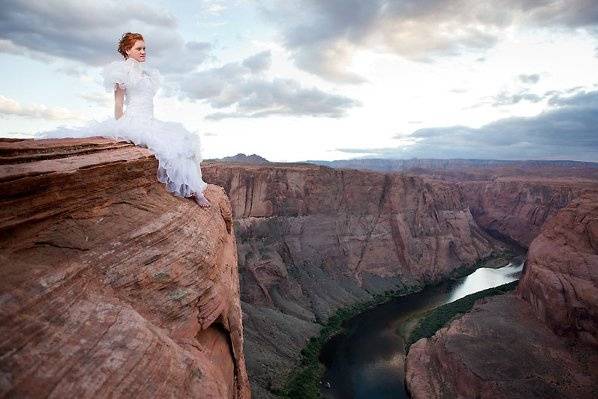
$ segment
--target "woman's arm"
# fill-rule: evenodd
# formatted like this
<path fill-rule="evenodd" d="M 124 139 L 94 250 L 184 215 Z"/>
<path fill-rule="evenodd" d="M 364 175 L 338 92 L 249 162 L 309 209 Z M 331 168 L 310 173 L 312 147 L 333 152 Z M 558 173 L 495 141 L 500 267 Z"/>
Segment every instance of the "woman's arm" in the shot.
<path fill-rule="evenodd" d="M 122 87 L 118 84 L 116 84 L 114 94 L 115 92 L 115 119 L 119 119 L 123 114 L 123 106 L 124 102 L 125 88 Z"/>

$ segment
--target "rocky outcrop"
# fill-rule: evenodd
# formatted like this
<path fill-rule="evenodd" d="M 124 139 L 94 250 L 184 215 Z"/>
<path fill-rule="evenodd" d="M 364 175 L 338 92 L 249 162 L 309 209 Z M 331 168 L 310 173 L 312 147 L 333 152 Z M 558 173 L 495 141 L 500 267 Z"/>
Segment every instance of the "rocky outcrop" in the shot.
<path fill-rule="evenodd" d="M 522 279 L 515 295 L 507 295 L 478 302 L 471 312 L 453 321 L 429 339 L 422 339 L 412 346 L 408 354 L 406 366 L 406 384 L 414 398 L 472 397 L 487 398 L 527 398 L 531 397 L 554 398 L 578 398 L 595 397 L 598 390 L 597 312 L 598 306 L 597 284 L 598 260 L 597 230 L 598 224 L 598 192 L 589 192 L 574 200 L 546 223 L 541 233 L 531 244 Z"/>
<path fill-rule="evenodd" d="M 163 397 L 250 398 L 245 368 L 236 247 L 228 198 L 220 187 L 209 185 L 205 194 L 212 204 L 210 209 L 199 208 L 193 201 L 171 196 L 156 179 L 157 161 L 149 151 L 126 143 L 97 138 L 81 140 L 0 140 L 0 397 Z"/>
<path fill-rule="evenodd" d="M 551 180 L 502 178 L 491 181 L 462 181 L 458 183 L 461 187 L 467 202 L 476 221 L 479 225 L 488 231 L 502 237 L 508 237 L 524 247 L 528 247 L 532 241 L 540 232 L 544 223 L 574 199 L 578 197 L 583 193 L 593 189 L 598 185 L 598 181 L 579 181 L 572 179 L 562 181 L 555 179 Z"/>
<path fill-rule="evenodd" d="M 541 234 L 533 241 L 529 250 L 526 271 L 518 287 L 518 294 L 529 303 L 537 316 L 544 322 L 558 335 L 580 340 L 598 347 L 598 193 L 588 193 L 573 202 L 545 224 Z"/>
<path fill-rule="evenodd" d="M 510 293 L 479 301 L 470 312 L 452 322 L 429 339 L 421 339 L 410 347 L 406 363 L 406 385 L 413 399 L 452 398 L 524 398 L 594 398 L 598 385 L 598 355 L 596 351 L 583 345 L 567 342 L 554 334 L 546 325 L 536 318 L 528 303 Z"/>
<path fill-rule="evenodd" d="M 260 164 L 269 163 L 268 160 L 256 154 L 247 155 L 243 153 L 238 153 L 237 155 L 220 158 L 219 161 L 232 163 L 255 164 Z"/>
<path fill-rule="evenodd" d="M 298 360 L 298 354 L 309 336 L 314 335 L 323 321 L 340 307 L 371 299 L 373 294 L 440 280 L 462 265 L 469 265 L 503 246 L 477 226 L 458 186 L 441 182 L 428 183 L 419 177 L 351 170 L 339 170 L 307 164 L 238 165 L 219 163 L 203 163 L 203 173 L 207 181 L 224 187 L 231 200 L 238 242 L 243 307 L 245 319 L 247 360 L 255 394 L 267 398 L 269 388 L 277 388 Z"/>

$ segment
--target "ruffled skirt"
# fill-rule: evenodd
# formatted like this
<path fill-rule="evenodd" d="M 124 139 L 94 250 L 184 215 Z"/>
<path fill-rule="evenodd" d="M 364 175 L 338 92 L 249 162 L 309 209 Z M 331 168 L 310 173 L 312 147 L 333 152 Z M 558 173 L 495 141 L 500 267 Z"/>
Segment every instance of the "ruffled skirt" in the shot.
<path fill-rule="evenodd" d="M 92 121 L 82 127 L 70 128 L 62 127 L 52 130 L 38 133 L 35 138 L 77 138 L 98 136 L 131 141 L 136 145 L 148 148 L 154 153 L 159 162 L 157 174 L 158 180 L 166 185 L 167 190 L 177 196 L 188 197 L 198 194 L 202 194 L 207 185 L 203 180 L 200 167 L 201 155 L 200 136 L 187 131 L 181 123 L 160 121 L 152 117 L 130 116 L 125 115 L 119 119 L 109 119 L 101 122 Z"/>

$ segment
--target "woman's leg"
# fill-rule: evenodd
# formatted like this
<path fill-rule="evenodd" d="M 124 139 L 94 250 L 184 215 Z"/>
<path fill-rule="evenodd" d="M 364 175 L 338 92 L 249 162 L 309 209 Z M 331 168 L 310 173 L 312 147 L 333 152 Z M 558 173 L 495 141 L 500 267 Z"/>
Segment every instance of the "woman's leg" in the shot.
<path fill-rule="evenodd" d="M 202 192 L 198 193 L 196 191 L 195 196 L 195 200 L 199 206 L 204 207 L 209 207 L 210 203 L 207 199 Z M 203 181 L 202 174 L 200 164 L 200 162 L 196 160 L 197 170 L 200 178 L 203 183 Z"/>

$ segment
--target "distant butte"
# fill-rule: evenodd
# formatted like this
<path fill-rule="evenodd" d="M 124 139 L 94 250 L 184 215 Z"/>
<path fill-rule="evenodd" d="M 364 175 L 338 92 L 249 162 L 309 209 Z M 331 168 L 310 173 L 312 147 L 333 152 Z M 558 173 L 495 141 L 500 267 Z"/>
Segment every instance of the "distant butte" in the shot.
<path fill-rule="evenodd" d="M 247 155 L 242 153 L 239 153 L 233 156 L 230 156 L 219 159 L 214 159 L 209 161 L 216 161 L 236 163 L 261 164 L 268 163 L 270 162 L 268 160 L 256 154 Z"/>

